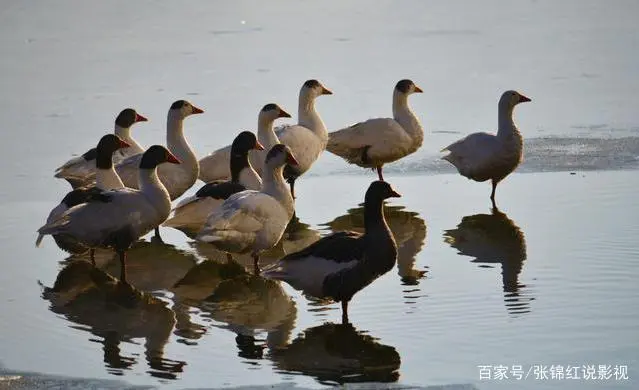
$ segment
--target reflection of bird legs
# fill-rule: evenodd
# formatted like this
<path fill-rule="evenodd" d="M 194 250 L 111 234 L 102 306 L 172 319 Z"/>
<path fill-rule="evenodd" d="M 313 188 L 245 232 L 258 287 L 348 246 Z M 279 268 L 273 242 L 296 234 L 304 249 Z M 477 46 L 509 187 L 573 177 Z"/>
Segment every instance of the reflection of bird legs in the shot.
<path fill-rule="evenodd" d="M 348 302 L 349 301 L 345 300 L 341 302 L 342 310 L 342 324 L 346 325 L 347 324 L 349 323 L 348 314 Z"/>
<path fill-rule="evenodd" d="M 96 266 L 95 259 L 95 250 L 96 249 L 92 248 L 90 250 L 90 258 L 91 262 L 94 267 Z"/>
<path fill-rule="evenodd" d="M 126 283 L 126 264 L 125 266 L 126 258 L 126 252 L 122 250 L 118 250 L 118 253 L 120 261 L 121 269 L 120 276 L 120 280 L 124 283 Z"/>
<path fill-rule="evenodd" d="M 254 271 L 255 275 L 259 275 L 260 271 L 259 264 L 259 255 L 257 254 L 253 254 L 254 266 Z"/>
<path fill-rule="evenodd" d="M 378 175 L 380 181 L 384 181 L 383 175 L 382 172 L 382 166 L 380 165 L 381 166 L 377 166 L 376 168 Z"/>

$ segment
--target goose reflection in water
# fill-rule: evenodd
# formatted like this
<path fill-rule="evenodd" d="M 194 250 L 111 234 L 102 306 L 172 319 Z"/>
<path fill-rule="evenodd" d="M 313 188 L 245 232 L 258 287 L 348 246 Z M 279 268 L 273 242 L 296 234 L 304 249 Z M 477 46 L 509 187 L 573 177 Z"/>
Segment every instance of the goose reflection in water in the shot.
<path fill-rule="evenodd" d="M 239 356 L 248 359 L 262 359 L 264 348 L 277 348 L 288 343 L 296 318 L 296 307 L 294 302 L 285 292 L 279 283 L 248 273 L 245 267 L 233 261 L 222 263 L 206 260 L 195 267 L 172 288 L 178 308 L 176 334 L 184 338 L 183 343 L 189 344 L 198 339 L 206 332 L 206 326 L 192 321 L 195 314 L 192 309 L 197 309 L 199 318 L 208 322 L 215 321 L 217 327 L 230 330 L 235 333 Z M 266 340 L 258 340 L 259 333 L 266 332 Z M 249 266 L 252 268 L 252 259 Z"/>
<path fill-rule="evenodd" d="M 427 270 L 420 270 L 415 268 L 416 257 L 425 245 L 427 229 L 425 222 L 416 212 L 406 211 L 404 206 L 388 205 L 384 205 L 384 214 L 387 222 L 394 236 L 398 249 L 398 256 L 397 261 L 398 273 L 404 285 L 415 285 L 419 284 L 419 280 L 426 275 Z M 355 231 L 360 233 L 364 233 L 364 205 L 361 204 L 356 208 L 349 209 L 345 215 L 340 216 L 329 222 L 321 224 L 328 227 L 334 232 L 348 230 Z"/>
<path fill-rule="evenodd" d="M 530 312 L 530 303 L 534 298 L 526 295 L 526 285 L 520 284 L 518 280 L 526 257 L 526 244 L 524 234 L 516 224 L 497 208 L 493 208 L 491 214 L 479 214 L 464 217 L 456 229 L 447 230 L 444 235 L 444 240 L 463 255 L 470 256 L 476 258 L 471 262 L 493 264 L 501 263 L 502 271 L 502 279 L 505 305 L 509 313 L 516 315 Z"/>
<path fill-rule="evenodd" d="M 144 338 L 145 357 L 149 368 L 148 373 L 153 376 L 166 379 L 175 379 L 183 370 L 185 362 L 172 360 L 164 358 L 164 349 L 175 323 L 174 313 L 160 300 L 136 289 L 129 284 L 121 282 L 86 261 L 80 260 L 69 264 L 61 270 L 52 288 L 44 287 L 42 297 L 50 303 L 50 309 L 53 313 L 64 315 L 74 328 L 86 331 L 100 338 L 91 340 L 103 344 L 104 360 L 108 372 L 115 375 L 123 375 L 122 370 L 129 369 L 136 364 L 136 356 L 123 356 L 120 347 L 121 342 L 136 343 L 135 339 Z"/>
<path fill-rule="evenodd" d="M 325 324 L 307 329 L 288 345 L 283 348 L 271 350 L 269 357 L 277 369 L 286 373 L 296 373 L 314 377 L 320 383 L 326 385 L 361 382 L 395 382 L 399 379 L 400 355 L 394 347 L 379 343 L 377 339 L 358 330 L 350 324 L 341 324 L 325 323 Z"/>
<path fill-rule="evenodd" d="M 288 225 L 280 241 L 271 249 L 262 253 L 260 257 L 260 262 L 262 269 L 269 265 L 280 259 L 287 254 L 296 252 L 305 248 L 320 239 L 320 233 L 294 216 Z M 216 249 L 212 245 L 198 241 L 194 241 L 189 243 L 195 250 L 198 254 L 204 258 L 218 262 L 225 262 L 227 258 L 225 253 Z M 234 254 L 233 259 L 238 263 L 252 270 L 254 266 L 253 258 L 249 255 L 240 255 Z"/>

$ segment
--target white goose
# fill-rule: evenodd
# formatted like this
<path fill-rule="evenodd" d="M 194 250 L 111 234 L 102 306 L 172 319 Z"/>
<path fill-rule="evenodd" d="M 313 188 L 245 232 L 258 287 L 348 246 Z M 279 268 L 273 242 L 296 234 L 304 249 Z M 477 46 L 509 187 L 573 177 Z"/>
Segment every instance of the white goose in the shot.
<path fill-rule="evenodd" d="M 263 184 L 260 191 L 247 190 L 234 194 L 224 201 L 209 217 L 205 225 L 197 236 L 197 240 L 213 244 L 217 249 L 227 252 L 230 259 L 230 253 L 244 254 L 249 252 L 253 256 L 255 271 L 259 271 L 259 257 L 261 252 L 275 246 L 282 236 L 294 213 L 294 200 L 284 181 L 283 172 L 284 164 L 297 165 L 297 161 L 288 147 L 282 144 L 277 144 L 269 151 L 265 160 L 265 169 L 263 173 Z"/>
<path fill-rule="evenodd" d="M 424 92 L 410 80 L 405 79 L 399 81 L 394 88 L 392 106 L 393 118 L 376 118 L 357 123 L 349 127 L 330 133 L 326 150 L 343 158 L 349 163 L 357 165 L 361 167 L 377 169 L 379 180 L 383 180 L 382 167 L 385 163 L 393 162 L 413 153 L 421 147 L 424 136 L 423 128 L 408 104 L 408 95 Z"/>
<path fill-rule="evenodd" d="M 158 177 L 156 166 L 165 162 L 180 164 L 175 156 L 162 146 L 153 145 L 142 156 L 138 172 L 140 185 L 140 190 L 125 188 L 99 192 L 87 203 L 74 206 L 57 219 L 46 224 L 37 230 L 40 235 L 68 235 L 90 248 L 105 247 L 111 247 L 118 253 L 121 264 L 121 281 L 126 282 L 125 254 L 132 243 L 155 228 L 167 218 L 171 209 L 171 203 L 168 192 Z"/>
<path fill-rule="evenodd" d="M 55 208 L 53 208 L 47 218 L 46 222 L 50 223 L 61 217 L 67 210 L 76 205 L 88 202 L 95 196 L 99 197 L 102 191 L 114 189 L 123 188 L 123 184 L 113 168 L 112 155 L 121 149 L 129 147 L 128 143 L 120 139 L 117 135 L 111 134 L 107 134 L 101 138 L 96 148 L 96 158 L 93 160 L 96 166 L 96 184 L 84 187 L 79 187 L 69 192 Z M 53 237 L 59 248 L 73 254 L 79 254 L 84 253 L 90 249 L 71 237 L 54 235 Z M 35 245 L 39 246 L 44 236 L 39 235 Z M 93 248 L 91 250 L 91 261 L 95 264 Z"/>
<path fill-rule="evenodd" d="M 197 234 L 205 223 L 208 215 L 212 212 L 226 199 L 233 194 L 245 190 L 260 190 L 262 183 L 261 179 L 252 166 L 249 160 L 249 151 L 265 149 L 252 132 L 244 131 L 235 138 L 232 146 L 230 163 L 231 181 L 217 181 L 205 184 L 196 194 L 180 201 L 173 211 L 173 216 L 166 221 L 163 226 L 176 228 L 191 236 Z"/>
<path fill-rule="evenodd" d="M 264 163 L 264 159 L 268 151 L 276 144 L 281 143 L 274 132 L 273 127 L 274 121 L 279 118 L 291 118 L 289 114 L 276 104 L 271 103 L 265 105 L 260 111 L 258 115 L 257 136 L 258 141 L 264 146 L 265 151 L 253 151 L 249 153 L 249 157 L 251 164 L 257 173 L 261 175 Z M 200 167 L 200 179 L 207 183 L 224 180 L 230 180 L 231 174 L 229 163 L 231 155 L 232 146 L 230 145 L 219 149 L 211 153 L 199 161 Z"/>
<path fill-rule="evenodd" d="M 442 158 L 455 166 L 460 174 L 475 181 L 482 182 L 490 179 L 492 183 L 492 189 L 490 198 L 495 208 L 495 192 L 498 183 L 516 169 L 523 159 L 523 139 L 513 120 L 513 110 L 517 104 L 531 101 L 531 99 L 513 90 L 503 92 L 498 104 L 498 130 L 496 135 L 483 132 L 471 134 L 441 150 L 451 152 Z"/>
<path fill-rule="evenodd" d="M 158 169 L 158 176 L 168 192 L 171 200 L 175 200 L 191 187 L 197 180 L 199 173 L 199 165 L 194 152 L 184 136 L 183 129 L 183 123 L 185 118 L 191 115 L 203 113 L 203 110 L 184 100 L 178 100 L 173 103 L 168 111 L 167 124 L 167 147 L 180 161 L 180 165 L 161 165 Z M 139 154 L 126 159 L 116 166 L 116 171 L 127 188 L 139 188 L 138 181 L 138 169 L 143 154 Z M 159 229 L 155 230 L 155 236 L 159 238 Z"/>
<path fill-rule="evenodd" d="M 267 278 L 281 280 L 311 296 L 319 298 L 329 298 L 342 303 L 342 322 L 348 324 L 348 303 L 356 293 L 393 268 L 397 259 L 397 247 L 394 237 L 385 220 L 383 210 L 383 201 L 388 198 L 401 196 L 386 181 L 374 181 L 369 187 L 365 195 L 364 218 L 365 234 L 348 231 L 337 232 L 322 238 L 301 251 L 286 256 L 265 270 L 261 275 Z"/>
<path fill-rule="evenodd" d="M 300 89 L 298 108 L 298 124 L 279 127 L 274 131 L 280 142 L 288 146 L 300 164 L 294 168 L 287 165 L 284 172 L 284 176 L 291 186 L 291 193 L 294 198 L 294 184 L 296 179 L 309 169 L 326 147 L 328 135 L 325 125 L 315 108 L 315 99 L 319 96 L 333 93 L 316 80 L 307 80 Z M 215 152 L 200 160 L 201 168 L 200 179 L 206 182 L 227 179 L 229 174 L 228 169 L 228 155 L 219 155 Z M 256 164 L 258 171 L 260 166 Z"/>
<path fill-rule="evenodd" d="M 67 180 L 73 188 L 89 184 L 94 180 L 95 168 L 96 148 L 92 148 L 80 156 L 69 160 L 55 171 L 55 177 Z M 147 121 L 147 118 L 139 114 L 132 108 L 123 109 L 115 119 L 114 134 L 129 145 L 129 148 L 118 150 L 113 156 L 113 160 L 117 163 L 126 158 L 144 151 L 142 147 L 133 139 L 130 133 L 130 127 L 135 123 Z"/>

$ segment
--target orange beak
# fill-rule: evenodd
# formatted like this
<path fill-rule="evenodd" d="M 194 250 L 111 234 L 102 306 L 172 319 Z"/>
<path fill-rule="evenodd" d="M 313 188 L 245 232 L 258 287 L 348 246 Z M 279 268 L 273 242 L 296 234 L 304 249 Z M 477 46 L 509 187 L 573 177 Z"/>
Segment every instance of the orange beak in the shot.
<path fill-rule="evenodd" d="M 322 95 L 331 95 L 333 94 L 332 91 L 331 91 L 323 86 L 322 87 Z"/>
<path fill-rule="evenodd" d="M 281 109 L 280 108 L 279 116 L 277 117 L 282 118 L 291 118 L 291 115 L 285 111 Z"/>
<path fill-rule="evenodd" d="M 197 107 L 192 105 L 192 113 L 195 114 L 200 114 L 204 112 L 205 111 Z"/>
<path fill-rule="evenodd" d="M 180 162 L 174 155 L 169 152 L 167 158 L 167 162 L 175 164 L 180 164 Z"/>
<path fill-rule="evenodd" d="M 299 165 L 299 163 L 293 155 L 289 153 L 287 156 L 287 158 L 286 162 L 290 165 Z"/>
<path fill-rule="evenodd" d="M 136 112 L 135 122 L 144 122 L 149 120 L 145 117 L 137 113 Z"/>
<path fill-rule="evenodd" d="M 525 96 L 520 94 L 519 101 L 520 103 L 525 102 L 530 102 L 531 100 L 531 99 Z"/>
<path fill-rule="evenodd" d="M 423 90 L 419 87 L 415 85 L 414 88 L 414 92 L 417 93 L 423 93 Z"/>
<path fill-rule="evenodd" d="M 256 143 L 254 147 L 255 150 L 263 150 L 265 149 L 263 145 L 258 141 L 256 141 Z"/>

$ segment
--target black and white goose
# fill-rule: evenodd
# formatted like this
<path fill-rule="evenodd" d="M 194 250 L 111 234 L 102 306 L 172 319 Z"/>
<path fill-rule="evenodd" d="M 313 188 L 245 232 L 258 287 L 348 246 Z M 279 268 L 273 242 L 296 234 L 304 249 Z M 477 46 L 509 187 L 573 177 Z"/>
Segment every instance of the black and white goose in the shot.
<path fill-rule="evenodd" d="M 37 232 L 42 235 L 67 235 L 78 241 L 89 248 L 106 247 L 111 247 L 118 253 L 121 264 L 121 280 L 126 282 L 125 258 L 126 252 L 135 240 L 151 231 L 167 219 L 171 209 L 171 203 L 168 192 L 157 176 L 157 166 L 166 162 L 179 164 L 179 160 L 165 148 L 159 145 L 153 145 L 143 154 L 139 168 L 139 177 L 140 189 L 123 188 L 100 192 L 86 203 L 74 206 L 58 218 L 45 224 Z"/>
<path fill-rule="evenodd" d="M 383 211 L 383 201 L 388 198 L 401 196 L 385 181 L 374 181 L 369 187 L 365 195 L 364 217 L 365 223 L 365 230 L 364 234 L 349 231 L 337 232 L 323 238 L 299 252 L 288 255 L 262 272 L 263 277 L 283 281 L 308 295 L 319 298 L 330 298 L 342 304 L 342 322 L 348 323 L 348 303 L 356 293 L 393 268 L 397 258 L 397 248 L 393 235 L 386 222 Z"/>
<path fill-rule="evenodd" d="M 95 161 L 97 154 L 97 148 L 92 148 L 80 156 L 71 159 L 57 169 L 54 176 L 57 178 L 62 178 L 68 181 L 72 188 L 76 188 L 82 186 L 93 183 L 96 165 Z M 147 118 L 139 114 L 132 108 L 123 109 L 115 119 L 114 134 L 129 145 L 129 147 L 118 151 L 112 156 L 116 164 L 128 157 L 137 154 L 141 153 L 145 150 L 132 138 L 130 131 L 131 126 L 136 123 L 147 121 Z"/>
<path fill-rule="evenodd" d="M 89 202 L 95 197 L 100 198 L 102 191 L 114 189 L 123 188 L 123 184 L 113 167 L 112 157 L 116 151 L 129 147 L 129 144 L 114 134 L 107 134 L 101 138 L 96 148 L 96 156 L 93 161 L 96 167 L 95 172 L 96 184 L 77 188 L 67 193 L 60 203 L 56 207 L 52 209 L 47 219 L 47 224 L 61 217 L 67 210 L 76 205 Z M 54 235 L 53 237 L 59 248 L 73 254 L 82 254 L 90 249 L 79 242 L 68 236 Z M 39 246 L 43 238 L 43 235 L 39 235 L 35 245 Z M 94 263 L 93 251 L 91 249 L 91 259 Z"/>
<path fill-rule="evenodd" d="M 198 190 L 196 194 L 180 201 L 173 211 L 173 216 L 164 222 L 163 226 L 172 227 L 182 231 L 191 236 L 197 234 L 206 222 L 208 215 L 220 205 L 226 199 L 233 194 L 247 189 L 259 191 L 262 184 L 261 178 L 253 168 L 249 160 L 249 150 L 263 150 L 264 148 L 253 132 L 243 131 L 233 141 L 231 150 L 230 163 L 231 181 L 217 181 L 206 184 Z"/>

